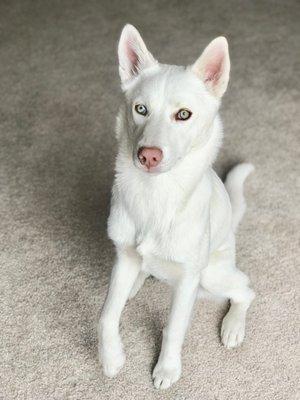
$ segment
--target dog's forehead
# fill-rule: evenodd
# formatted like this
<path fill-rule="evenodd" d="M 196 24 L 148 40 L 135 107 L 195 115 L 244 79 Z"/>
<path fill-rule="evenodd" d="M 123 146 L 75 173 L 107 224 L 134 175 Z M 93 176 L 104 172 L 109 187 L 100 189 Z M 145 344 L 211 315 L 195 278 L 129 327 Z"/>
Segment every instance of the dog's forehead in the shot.
<path fill-rule="evenodd" d="M 202 91 L 201 83 L 196 76 L 195 76 L 185 67 L 179 66 L 159 65 L 159 67 L 153 71 L 146 72 L 141 77 L 141 78 L 136 86 L 135 95 L 142 98 L 144 100 L 153 103 L 158 103 L 163 99 L 164 102 L 173 103 L 177 103 L 189 101 L 192 101 L 192 98 L 201 95 Z"/>

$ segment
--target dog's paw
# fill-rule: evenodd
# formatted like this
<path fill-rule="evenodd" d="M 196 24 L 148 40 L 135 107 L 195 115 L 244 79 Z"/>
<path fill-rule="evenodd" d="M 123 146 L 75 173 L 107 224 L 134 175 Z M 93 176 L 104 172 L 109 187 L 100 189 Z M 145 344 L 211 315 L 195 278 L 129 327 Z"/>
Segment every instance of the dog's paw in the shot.
<path fill-rule="evenodd" d="M 103 344 L 99 352 L 100 362 L 102 366 L 104 374 L 108 377 L 111 378 L 115 377 L 119 372 L 123 366 L 126 358 L 122 346 L 121 342 L 116 342 L 116 343 L 103 346 Z"/>
<path fill-rule="evenodd" d="M 166 389 L 168 388 L 180 378 L 181 374 L 181 364 L 180 360 L 178 361 L 174 361 L 166 363 L 158 361 L 158 362 L 154 370 L 152 375 L 154 380 L 154 385 L 156 389 Z"/>
<path fill-rule="evenodd" d="M 234 314 L 229 311 L 224 318 L 222 323 L 221 334 L 221 338 L 223 345 L 227 348 L 234 348 L 239 346 L 243 342 L 245 335 L 245 319 L 240 316 Z"/>

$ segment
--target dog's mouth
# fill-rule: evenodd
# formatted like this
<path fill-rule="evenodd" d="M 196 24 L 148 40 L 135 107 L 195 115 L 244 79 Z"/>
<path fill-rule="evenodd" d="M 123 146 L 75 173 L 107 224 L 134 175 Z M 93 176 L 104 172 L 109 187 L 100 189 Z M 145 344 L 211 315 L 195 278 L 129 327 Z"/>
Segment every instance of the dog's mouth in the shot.
<path fill-rule="evenodd" d="M 154 167 L 149 167 L 146 165 L 142 165 L 137 157 L 134 157 L 133 159 L 133 163 L 136 168 L 142 172 L 143 172 L 146 174 L 153 175 L 157 175 L 166 172 L 163 167 L 163 165 L 159 165 Z"/>

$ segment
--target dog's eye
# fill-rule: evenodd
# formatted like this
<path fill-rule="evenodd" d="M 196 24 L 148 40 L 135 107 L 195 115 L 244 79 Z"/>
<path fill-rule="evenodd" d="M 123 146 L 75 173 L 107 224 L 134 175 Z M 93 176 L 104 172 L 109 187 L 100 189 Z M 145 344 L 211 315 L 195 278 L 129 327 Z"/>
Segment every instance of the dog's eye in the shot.
<path fill-rule="evenodd" d="M 176 113 L 175 118 L 176 120 L 180 120 L 183 121 L 188 120 L 191 116 L 192 114 L 193 113 L 186 109 L 181 109 Z"/>
<path fill-rule="evenodd" d="M 147 115 L 148 111 L 145 105 L 141 104 L 137 104 L 135 107 L 135 111 L 139 114 L 145 116 Z"/>

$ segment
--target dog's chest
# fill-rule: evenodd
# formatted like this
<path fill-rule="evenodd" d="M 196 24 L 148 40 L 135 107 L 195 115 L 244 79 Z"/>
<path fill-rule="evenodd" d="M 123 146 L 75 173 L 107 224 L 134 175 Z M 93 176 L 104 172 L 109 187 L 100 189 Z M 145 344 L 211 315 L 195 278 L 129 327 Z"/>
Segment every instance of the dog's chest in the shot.
<path fill-rule="evenodd" d="M 130 179 L 126 178 L 121 180 L 117 179 L 115 189 L 116 204 L 110 220 L 110 236 L 114 241 L 124 245 L 134 246 L 143 259 L 143 266 L 144 270 L 154 275 L 156 268 L 167 270 L 174 269 L 174 264 L 179 265 L 194 262 L 198 255 L 202 220 L 201 212 L 203 199 L 196 192 L 191 196 L 187 196 L 188 192 L 183 190 L 176 182 L 162 178 L 151 181 L 147 180 L 147 184 L 141 180 Z"/>
<path fill-rule="evenodd" d="M 141 179 L 128 179 L 126 188 L 121 187 L 121 198 L 131 219 L 134 221 L 136 232 L 136 238 L 139 243 L 149 237 L 161 239 L 161 236 L 167 235 L 170 230 L 173 223 L 180 203 L 180 199 L 178 195 L 178 189 L 164 179 L 147 180 L 146 182 Z"/>
<path fill-rule="evenodd" d="M 174 217 L 169 209 L 164 211 L 162 207 L 150 207 L 148 203 L 148 208 L 137 209 L 135 213 L 132 217 L 134 221 L 135 229 L 135 245 L 136 249 L 141 256 L 145 258 L 150 257 L 170 258 L 172 251 L 172 244 L 174 241 L 174 228 L 172 224 Z M 147 209 L 149 212 L 144 212 Z"/>
<path fill-rule="evenodd" d="M 199 219 L 197 217 L 193 220 L 187 217 L 185 213 L 180 211 L 180 207 L 169 202 L 166 198 L 165 201 L 146 202 L 143 206 L 136 204 L 135 212 L 131 213 L 131 217 L 134 222 L 135 232 L 135 247 L 137 251 L 142 257 L 144 261 L 143 268 L 154 275 L 158 265 L 160 270 L 163 269 L 170 272 L 174 269 L 175 265 L 177 270 L 179 264 L 185 263 L 187 259 L 196 257 L 198 246 Z"/>
<path fill-rule="evenodd" d="M 173 209 L 167 207 L 166 202 L 164 205 L 159 201 L 154 202 L 148 201 L 143 204 L 136 204 L 134 216 L 132 215 L 135 225 L 135 246 L 136 250 L 142 258 L 142 270 L 147 273 L 152 275 L 161 280 L 165 280 L 171 282 L 177 279 L 180 275 L 182 271 L 182 265 L 175 261 L 178 257 L 176 246 L 174 248 L 176 234 L 176 230 L 172 224 L 174 217 Z"/>

